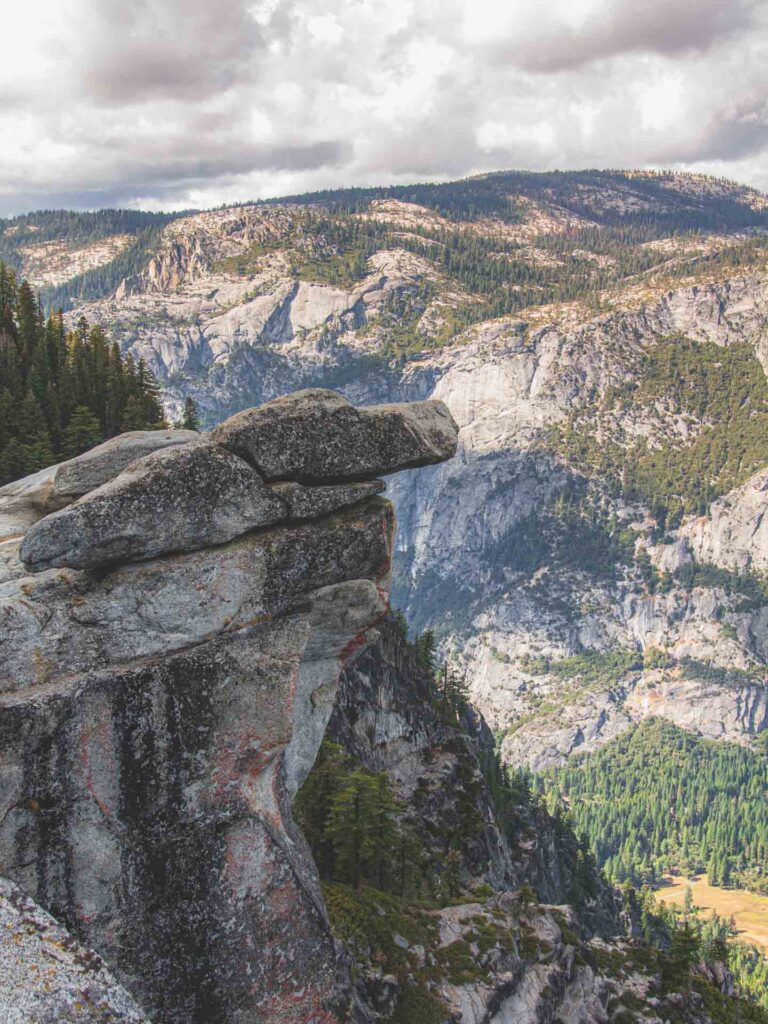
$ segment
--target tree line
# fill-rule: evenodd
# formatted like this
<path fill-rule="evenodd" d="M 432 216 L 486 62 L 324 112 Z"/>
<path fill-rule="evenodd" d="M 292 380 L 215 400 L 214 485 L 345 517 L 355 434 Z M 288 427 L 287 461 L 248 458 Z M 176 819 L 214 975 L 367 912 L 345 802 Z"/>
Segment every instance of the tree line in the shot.
<path fill-rule="evenodd" d="M 550 805 L 559 805 L 567 811 L 577 831 L 586 836 L 599 864 L 612 882 L 638 885 L 659 883 L 665 874 L 707 874 L 712 885 L 735 886 L 768 893 L 768 758 L 764 750 L 704 740 L 661 720 L 646 720 L 591 755 L 572 759 L 563 767 L 551 769 L 535 777 L 536 791 L 547 794 Z"/>
<path fill-rule="evenodd" d="M 636 922 L 644 940 L 650 947 L 656 947 L 662 983 L 668 990 L 682 989 L 690 994 L 703 968 L 716 962 L 726 965 L 732 973 L 738 993 L 748 1001 L 735 1004 L 733 1020 L 742 1024 L 754 1020 L 762 1021 L 766 1017 L 757 1009 L 768 1010 L 768 961 L 759 948 L 739 940 L 734 918 L 727 919 L 715 913 L 704 916 L 694 902 L 690 887 L 686 890 L 682 906 L 659 901 L 648 886 L 638 890 L 625 882 L 621 889 L 621 897 L 626 918 Z"/>
<path fill-rule="evenodd" d="M 116 342 L 111 342 L 102 328 L 81 317 L 74 329 L 67 330 L 61 310 L 45 317 L 38 297 L 26 280 L 19 283 L 13 270 L 0 261 L 0 484 L 15 480 L 61 460 L 71 458 L 106 439 L 127 430 L 164 428 L 166 424 L 157 381 L 142 358 L 136 361 L 130 354 L 123 356 Z"/>

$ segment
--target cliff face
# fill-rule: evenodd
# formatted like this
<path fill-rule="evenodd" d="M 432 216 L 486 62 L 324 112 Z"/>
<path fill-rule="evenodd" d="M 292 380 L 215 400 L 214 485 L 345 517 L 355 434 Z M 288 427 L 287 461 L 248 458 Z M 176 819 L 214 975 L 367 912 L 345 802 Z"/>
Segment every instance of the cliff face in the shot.
<path fill-rule="evenodd" d="M 336 703 L 328 727 L 328 737 L 342 745 L 358 762 L 375 771 L 386 770 L 426 846 L 440 859 L 460 847 L 464 885 L 487 883 L 497 889 L 512 888 L 520 879 L 514 868 L 507 840 L 500 832 L 478 757 L 479 751 L 493 745 L 491 735 L 482 735 L 473 741 L 468 734 L 444 723 L 436 709 L 435 690 L 428 673 L 420 668 L 397 623 L 386 621 L 378 628 L 379 638 L 343 672 Z"/>
<path fill-rule="evenodd" d="M 443 863 L 449 852 L 460 853 L 463 884 L 470 888 L 485 884 L 498 891 L 515 890 L 528 883 L 546 903 L 567 904 L 572 897 L 577 850 L 571 834 L 559 831 L 543 807 L 522 801 L 516 806 L 508 830 L 503 832 L 482 765 L 494 752 L 494 739 L 482 717 L 469 706 L 459 727 L 446 723 L 440 712 L 440 700 L 428 673 L 419 665 L 399 626 L 389 618 L 378 627 L 379 638 L 342 672 L 337 699 L 326 734 L 370 770 L 386 771 L 427 849 Z M 612 893 L 603 886 L 590 911 L 582 907 L 582 921 L 608 933 L 616 925 Z"/>
<path fill-rule="evenodd" d="M 711 429 L 712 419 L 681 418 L 659 397 L 641 407 L 629 397 L 604 410 L 611 394 L 641 391 L 655 350 L 676 330 L 726 349 L 738 345 L 764 359 L 760 324 L 766 299 L 764 280 L 743 280 L 671 292 L 641 311 L 601 316 L 582 326 L 562 325 L 516 333 L 514 323 L 479 326 L 463 348 L 444 352 L 407 370 L 405 381 L 427 383 L 426 393 L 446 401 L 460 425 L 461 455 L 448 466 L 434 468 L 417 481 L 395 479 L 389 489 L 399 509 L 393 598 L 417 628 L 433 624 L 470 676 L 473 698 L 493 729 L 510 733 L 503 746 L 508 761 L 540 768 L 594 748 L 646 715 L 659 714 L 705 736 L 748 742 L 766 725 L 766 597 L 737 574 L 764 570 L 760 539 L 765 506 L 763 471 L 715 502 L 706 515 L 689 516 L 658 534 L 648 504 L 618 498 L 601 475 L 583 467 L 563 440 L 574 429 L 603 447 L 620 443 L 626 451 L 640 437 L 653 446 L 668 445 L 670 465 L 685 464 L 689 446 Z M 567 660 L 585 653 L 639 655 L 633 671 L 586 675 Z M 642 654 L 653 649 L 664 651 L 667 663 L 643 665 Z M 724 669 L 728 684 L 707 672 L 708 664 Z"/>
<path fill-rule="evenodd" d="M 290 815 L 291 798 L 313 762 L 333 705 L 341 666 L 362 650 L 386 607 L 393 522 L 391 507 L 364 481 L 380 473 L 448 458 L 455 448 L 455 427 L 440 403 L 357 411 L 331 392 L 311 392 L 239 415 L 209 440 L 174 444 L 122 469 L 109 452 L 130 442 L 109 443 L 101 464 L 100 485 L 60 511 L 44 513 L 73 464 L 8 493 L 10 537 L 2 545 L 5 582 L 0 585 L 2 672 L 0 679 L 0 870 L 100 954 L 145 1010 L 163 1021 L 332 1021 L 347 1002 L 344 962 L 329 928 L 312 858 Z"/>

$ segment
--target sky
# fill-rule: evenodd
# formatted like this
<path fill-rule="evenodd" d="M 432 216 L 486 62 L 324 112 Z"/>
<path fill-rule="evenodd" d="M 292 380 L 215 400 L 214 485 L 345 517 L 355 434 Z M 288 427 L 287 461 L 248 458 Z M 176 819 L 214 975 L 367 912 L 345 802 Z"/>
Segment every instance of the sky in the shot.
<path fill-rule="evenodd" d="M 110 205 L 159 210 L 198 208 L 330 187 L 448 180 L 496 169 L 665 168 L 721 174 L 768 191 L 768 0 L 245 0 L 33 0 L 4 10 L 0 87 L 0 217 L 39 208 L 91 209 Z"/>

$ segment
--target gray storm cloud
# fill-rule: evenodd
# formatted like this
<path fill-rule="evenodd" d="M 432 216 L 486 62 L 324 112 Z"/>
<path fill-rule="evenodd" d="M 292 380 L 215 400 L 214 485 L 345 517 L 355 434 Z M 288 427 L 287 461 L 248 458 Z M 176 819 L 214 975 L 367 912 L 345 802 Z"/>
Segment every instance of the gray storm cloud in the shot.
<path fill-rule="evenodd" d="M 576 68 L 595 61 L 631 53 L 647 53 L 671 57 L 682 56 L 698 51 L 704 53 L 720 43 L 747 31 L 754 22 L 756 0 L 671 0 L 645 0 L 645 3 L 594 3 L 594 9 L 579 27 L 562 26 L 544 7 L 542 18 L 528 37 L 510 45 L 501 39 L 494 48 L 497 56 L 510 60 L 525 70 L 542 73 Z"/>
<path fill-rule="evenodd" d="M 5 141 L 0 158 L 0 214 L 53 205 L 88 207 L 109 204 L 183 208 L 333 186 L 454 177 L 505 167 L 672 166 L 723 173 L 767 188 L 768 110 L 768 18 L 765 4 L 746 0 L 647 0 L 643 5 L 617 0 L 521 0 L 392 0 L 384 6 L 345 0 L 40 0 L 43 6 L 9 15 L 21 46 L 0 63 L 0 130 Z"/>
<path fill-rule="evenodd" d="M 88 17 L 88 28 L 64 59 L 69 62 L 72 80 L 86 99 L 96 104 L 119 105 L 175 99 L 198 100 L 251 80 L 253 66 L 258 64 L 265 45 L 263 34 L 242 0 L 139 0 L 127 3 L 110 0 L 83 0 Z"/>

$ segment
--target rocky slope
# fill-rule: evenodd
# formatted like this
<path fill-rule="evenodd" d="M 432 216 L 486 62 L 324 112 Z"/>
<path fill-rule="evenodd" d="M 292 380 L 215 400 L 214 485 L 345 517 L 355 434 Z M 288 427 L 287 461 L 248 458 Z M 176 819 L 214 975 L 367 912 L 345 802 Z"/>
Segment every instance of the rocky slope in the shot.
<path fill-rule="evenodd" d="M 427 849 L 438 864 L 444 863 L 450 851 L 460 854 L 462 884 L 470 890 L 484 884 L 498 891 L 520 889 L 525 883 L 533 887 L 541 899 L 550 903 L 567 903 L 572 896 L 579 849 L 573 835 L 559 831 L 551 817 L 534 801 L 521 798 L 513 810 L 508 828 L 502 832 L 483 765 L 494 752 L 494 740 L 484 720 L 469 706 L 459 726 L 445 723 L 432 675 L 419 665 L 412 645 L 405 640 L 400 626 L 390 618 L 378 626 L 379 638 L 344 671 L 327 735 L 367 768 L 387 773 Z M 600 890 L 589 911 L 582 907 L 582 922 L 607 934 L 617 929 L 612 893 L 593 879 Z"/>
<path fill-rule="evenodd" d="M 187 393 L 197 398 L 209 426 L 238 409 L 312 383 L 338 388 L 359 404 L 440 397 L 460 424 L 460 454 L 452 463 L 389 484 L 400 511 L 394 566 L 394 598 L 417 629 L 429 624 L 439 631 L 442 653 L 466 667 L 475 701 L 504 742 L 506 757 L 540 767 L 602 743 L 639 717 L 660 711 L 688 729 L 746 742 L 766 724 L 766 598 L 747 572 L 764 572 L 761 474 L 768 462 L 760 425 L 766 402 L 755 374 L 768 363 L 764 326 L 768 300 L 765 197 L 727 183 L 687 175 L 587 174 L 494 175 L 448 185 L 338 193 L 178 217 L 165 227 L 143 262 L 108 294 L 74 309 L 105 325 L 127 351 L 143 356 L 162 379 L 172 416 Z M 714 388 L 698 405 L 675 387 L 668 339 L 685 337 L 694 347 L 677 376 L 693 373 L 700 384 L 720 372 L 718 351 L 727 355 L 725 390 L 748 377 L 756 419 L 738 418 L 723 427 L 746 451 L 723 458 L 722 446 L 701 454 L 723 416 Z M 571 657 L 604 653 L 648 655 L 629 671 L 585 672 Z M 693 489 L 697 477 L 703 483 L 680 517 L 661 523 L 657 506 Z M 646 489 L 626 488 L 617 467 L 637 467 Z M 663 481 L 665 460 L 686 479 Z"/>
<path fill-rule="evenodd" d="M 6 1024 L 20 1024 L 33 1021 L 39 1024 L 73 1024 L 80 1021 L 89 1024 L 147 1024 L 147 1019 L 131 997 L 116 981 L 97 954 L 81 945 L 58 923 L 8 879 L 0 879 L 0 1015 Z"/>
<path fill-rule="evenodd" d="M 448 458 L 456 448 L 456 429 L 444 407 L 435 402 L 358 411 L 330 392 L 308 392 L 241 414 L 221 426 L 215 438 L 185 441 L 166 435 L 166 446 L 123 468 L 129 451 L 144 455 L 146 436 L 127 436 L 22 487 L 4 488 L 17 525 L 2 545 L 5 582 L 0 585 L 1 870 L 101 956 L 150 1017 L 166 1021 L 327 1022 L 343 1013 L 349 982 L 328 922 L 313 862 L 290 814 L 290 800 L 313 762 L 332 708 L 340 669 L 369 639 L 386 606 L 393 522 L 391 508 L 362 481 L 382 473 Z M 77 478 L 86 494 L 57 512 L 47 503 Z"/>
<path fill-rule="evenodd" d="M 546 1021 L 586 1024 L 685 1020 L 710 1021 L 732 1011 L 733 982 L 723 964 L 701 964 L 692 994 L 685 996 L 665 977 L 664 956 L 639 939 L 639 914 L 632 897 L 625 906 L 587 863 L 581 862 L 578 843 L 567 825 L 554 820 L 536 800 L 521 795 L 513 807 L 505 807 L 503 834 L 479 763 L 494 747 L 485 725 L 469 712 L 460 727 L 444 724 L 434 685 L 392 619 L 379 626 L 380 637 L 343 674 L 327 735 L 367 768 L 386 772 L 420 837 L 423 851 L 435 853 L 444 864 L 449 851 L 460 856 L 465 896 L 458 902 L 427 903 L 366 887 L 358 892 L 337 883 L 324 886 L 332 922 L 353 962 L 354 987 L 351 1020 L 363 1024 L 392 1019 L 405 1024 L 542 1024 Z"/>

